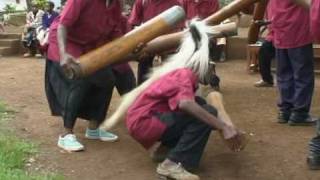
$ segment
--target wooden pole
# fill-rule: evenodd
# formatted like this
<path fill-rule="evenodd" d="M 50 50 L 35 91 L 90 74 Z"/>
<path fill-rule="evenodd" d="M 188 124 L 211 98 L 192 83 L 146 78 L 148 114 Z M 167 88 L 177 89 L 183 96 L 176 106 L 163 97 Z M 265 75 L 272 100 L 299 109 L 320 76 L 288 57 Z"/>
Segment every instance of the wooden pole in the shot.
<path fill-rule="evenodd" d="M 75 79 L 87 76 L 106 66 L 107 65 L 119 62 L 119 60 L 123 59 L 134 51 L 140 43 L 146 43 L 155 38 L 170 31 L 173 27 L 184 19 L 185 15 L 184 10 L 178 6 L 174 6 L 152 19 L 147 22 L 141 26 L 128 33 L 124 36 L 111 42 L 104 45 L 90 52 L 79 57 L 79 64 L 64 70 L 67 77 L 71 79 Z"/>
<path fill-rule="evenodd" d="M 79 58 L 80 64 L 77 66 L 73 66 L 66 70 L 66 75 L 71 79 L 80 78 L 89 75 L 106 66 L 111 64 L 120 62 L 129 59 L 128 55 L 132 53 L 138 45 L 140 43 L 147 43 L 146 47 L 140 52 L 143 53 L 156 54 L 178 47 L 185 31 L 161 36 L 170 30 L 170 28 L 177 24 L 184 19 L 184 10 L 180 7 L 176 6 L 166 11 L 149 21 L 139 28 L 132 31 L 120 38 L 84 55 Z M 236 14 L 243 9 L 261 0 L 236 0 L 224 7 L 214 14 L 203 20 L 209 25 L 216 25 L 220 23 L 224 20 Z"/>

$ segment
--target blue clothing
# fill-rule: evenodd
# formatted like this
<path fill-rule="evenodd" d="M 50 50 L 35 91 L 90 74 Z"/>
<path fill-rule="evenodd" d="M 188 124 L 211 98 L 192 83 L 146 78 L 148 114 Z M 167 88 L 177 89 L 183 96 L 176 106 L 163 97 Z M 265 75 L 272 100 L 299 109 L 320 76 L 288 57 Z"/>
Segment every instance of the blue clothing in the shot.
<path fill-rule="evenodd" d="M 304 46 L 296 48 L 286 49 L 276 49 L 277 69 L 277 79 L 280 96 L 280 99 L 278 104 L 280 111 L 290 113 L 302 113 L 304 114 L 309 113 L 313 92 L 314 86 L 314 63 L 312 43 Z"/>
<path fill-rule="evenodd" d="M 60 14 L 54 11 L 53 10 L 51 14 L 50 15 L 47 11 L 43 16 L 43 25 L 42 25 L 44 29 L 45 29 L 49 28 L 54 19 Z"/>

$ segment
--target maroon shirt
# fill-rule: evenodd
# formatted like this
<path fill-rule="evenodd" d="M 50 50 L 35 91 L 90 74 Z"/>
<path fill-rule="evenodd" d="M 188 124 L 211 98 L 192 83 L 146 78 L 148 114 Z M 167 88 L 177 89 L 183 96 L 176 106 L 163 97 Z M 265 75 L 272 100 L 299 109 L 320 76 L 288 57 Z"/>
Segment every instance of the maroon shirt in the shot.
<path fill-rule="evenodd" d="M 112 4 L 108 7 L 106 7 L 106 0 L 68 0 L 60 16 L 55 20 L 51 26 L 50 31 L 49 39 L 48 58 L 54 61 L 60 61 L 59 49 L 57 39 L 57 29 L 59 24 L 66 26 L 68 31 L 67 40 L 66 51 L 73 56 L 77 58 L 81 55 L 104 44 L 114 38 L 121 31 L 121 27 L 119 27 L 117 23 L 121 21 L 121 8 L 119 0 L 113 0 Z"/>
<path fill-rule="evenodd" d="M 311 43 L 312 41 L 312 37 L 310 31 L 310 18 L 309 11 L 298 5 L 297 5 L 290 0 L 269 0 L 269 4 L 271 12 L 271 20 L 272 22 L 271 27 L 274 33 L 273 42 L 276 48 L 281 49 L 297 48 Z"/>
<path fill-rule="evenodd" d="M 188 21 L 189 20 L 195 17 L 200 17 L 198 18 L 203 19 L 213 14 L 219 10 L 219 4 L 218 0 L 180 0 L 180 2 L 182 5 L 186 13 L 187 17 Z"/>
<path fill-rule="evenodd" d="M 311 29 L 313 36 L 316 41 L 320 41 L 320 0 L 314 0 L 312 1 L 311 16 Z"/>
<path fill-rule="evenodd" d="M 195 96 L 195 92 L 197 84 L 197 78 L 191 69 L 183 68 L 169 73 L 165 75 L 156 81 L 152 84 L 139 95 L 134 103 L 130 107 L 128 110 L 126 120 L 126 124 L 129 131 L 130 135 L 140 143 L 147 149 L 151 147 L 155 142 L 159 140 L 166 129 L 166 125 L 161 121 L 157 118 L 156 113 L 162 113 L 166 112 L 179 111 L 178 105 L 181 100 L 193 100 Z"/>
<path fill-rule="evenodd" d="M 134 5 L 130 16 L 128 22 L 129 20 L 130 25 L 133 26 L 140 25 L 145 22 L 160 14 L 164 11 L 176 5 L 180 5 L 181 4 L 177 1 L 179 0 L 136 0 Z"/>

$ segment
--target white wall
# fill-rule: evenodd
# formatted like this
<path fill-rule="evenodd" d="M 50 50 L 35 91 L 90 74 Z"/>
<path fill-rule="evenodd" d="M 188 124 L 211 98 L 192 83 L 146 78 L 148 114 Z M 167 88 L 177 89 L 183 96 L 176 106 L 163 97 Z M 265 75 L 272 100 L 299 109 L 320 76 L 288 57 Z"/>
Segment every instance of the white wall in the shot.
<path fill-rule="evenodd" d="M 3 11 L 3 7 L 4 8 L 6 4 L 16 4 L 16 0 L 0 0 L 0 11 Z M 26 1 L 27 0 L 20 0 L 20 4 L 17 4 L 17 9 L 19 10 L 23 10 L 27 8 Z"/>

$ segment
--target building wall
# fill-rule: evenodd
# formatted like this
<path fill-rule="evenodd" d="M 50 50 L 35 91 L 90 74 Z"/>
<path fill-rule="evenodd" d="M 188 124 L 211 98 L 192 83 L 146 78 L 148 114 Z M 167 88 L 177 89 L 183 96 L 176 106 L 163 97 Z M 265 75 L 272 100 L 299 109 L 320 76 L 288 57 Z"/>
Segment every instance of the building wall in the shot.
<path fill-rule="evenodd" d="M 3 11 L 3 7 L 4 8 L 6 4 L 16 4 L 16 0 L 0 0 L 0 11 Z M 19 10 L 23 10 L 27 8 L 26 1 L 27 0 L 20 0 L 20 2 L 21 3 L 17 4 L 17 9 Z"/>

